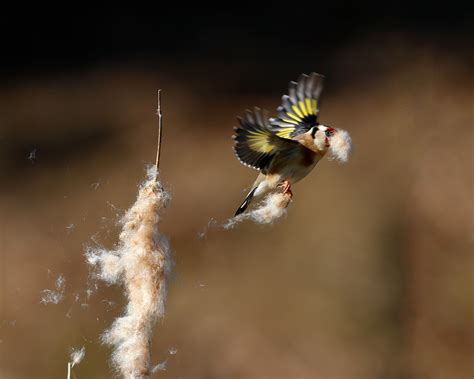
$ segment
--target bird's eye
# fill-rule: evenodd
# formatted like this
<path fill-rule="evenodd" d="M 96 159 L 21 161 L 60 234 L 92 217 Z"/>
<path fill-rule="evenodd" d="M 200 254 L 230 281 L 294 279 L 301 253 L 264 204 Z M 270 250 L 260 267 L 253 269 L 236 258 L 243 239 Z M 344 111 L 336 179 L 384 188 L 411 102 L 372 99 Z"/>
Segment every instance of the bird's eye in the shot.
<path fill-rule="evenodd" d="M 334 135 L 335 130 L 333 128 L 329 128 L 325 131 L 325 135 L 328 137 L 332 137 L 330 136 Z"/>

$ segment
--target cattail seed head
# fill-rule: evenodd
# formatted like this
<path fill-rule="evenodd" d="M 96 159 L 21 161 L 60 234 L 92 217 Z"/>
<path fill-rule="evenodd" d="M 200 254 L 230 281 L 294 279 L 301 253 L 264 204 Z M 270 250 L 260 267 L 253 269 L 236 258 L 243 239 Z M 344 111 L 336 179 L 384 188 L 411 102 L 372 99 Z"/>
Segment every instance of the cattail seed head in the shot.
<path fill-rule="evenodd" d="M 108 250 L 101 248 L 89 248 L 86 252 L 87 262 L 98 269 L 97 277 L 111 284 L 122 284 L 125 288 L 128 301 L 124 315 L 115 320 L 113 324 L 102 336 L 102 341 L 114 347 L 112 359 L 114 366 L 125 378 L 148 378 L 151 372 L 150 351 L 153 327 L 157 319 L 164 316 L 167 285 L 167 281 L 173 264 L 168 239 L 158 233 L 159 211 L 168 204 L 170 197 L 160 184 L 156 167 L 152 166 L 148 171 L 148 178 L 140 187 L 136 201 L 126 213 L 121 221 L 120 242 L 116 250 Z"/>

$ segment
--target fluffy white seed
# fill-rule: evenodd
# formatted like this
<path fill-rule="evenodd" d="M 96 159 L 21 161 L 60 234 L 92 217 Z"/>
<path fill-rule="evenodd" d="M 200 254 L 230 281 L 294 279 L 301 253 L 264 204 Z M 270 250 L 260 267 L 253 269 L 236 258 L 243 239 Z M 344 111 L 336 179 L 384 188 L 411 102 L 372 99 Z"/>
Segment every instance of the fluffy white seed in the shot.
<path fill-rule="evenodd" d="M 352 148 L 352 143 L 351 138 L 348 132 L 344 130 L 340 129 L 336 129 L 336 133 L 331 138 L 329 150 L 331 156 L 339 161 L 344 163 L 348 161 L 348 158 Z"/>
<path fill-rule="evenodd" d="M 45 304 L 57 304 L 63 300 L 65 292 L 65 287 L 66 281 L 63 275 L 60 275 L 57 279 L 55 283 L 55 290 L 46 289 L 41 291 L 42 295 L 40 303 Z"/>
<path fill-rule="evenodd" d="M 229 219 L 224 225 L 224 229 L 231 229 L 237 224 L 245 220 L 251 220 L 259 224 L 270 224 L 286 214 L 288 205 L 291 201 L 291 195 L 278 192 L 274 192 L 267 195 L 261 203 L 256 208 Z"/>
<path fill-rule="evenodd" d="M 166 295 L 166 283 L 173 265 L 170 247 L 167 239 L 158 232 L 159 211 L 168 203 L 169 197 L 157 179 L 158 172 L 154 166 L 148 170 L 148 178 L 140 187 L 136 201 L 121 220 L 122 228 L 120 235 L 120 243 L 115 250 L 106 250 L 102 248 L 88 249 L 86 253 L 86 261 L 98 270 L 97 277 L 109 283 L 123 284 L 126 289 L 128 301 L 125 313 L 122 317 L 117 318 L 113 324 L 102 336 L 103 342 L 112 345 L 114 349 L 112 360 L 116 369 L 126 378 L 148 378 L 152 369 L 150 363 L 150 351 L 153 327 L 158 318 L 164 316 Z"/>
<path fill-rule="evenodd" d="M 73 367 L 81 362 L 85 356 L 85 348 L 84 346 L 80 349 L 74 349 L 74 347 L 71 351 L 70 357 L 70 361 L 71 367 Z"/>

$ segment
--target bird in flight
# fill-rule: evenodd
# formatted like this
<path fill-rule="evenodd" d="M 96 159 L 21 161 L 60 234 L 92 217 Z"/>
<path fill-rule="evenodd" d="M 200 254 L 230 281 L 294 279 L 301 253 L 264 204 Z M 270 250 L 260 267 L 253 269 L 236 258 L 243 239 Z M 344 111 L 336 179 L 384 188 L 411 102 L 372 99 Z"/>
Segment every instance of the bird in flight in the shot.
<path fill-rule="evenodd" d="M 351 148 L 351 140 L 349 135 L 346 131 L 321 124 L 318 120 L 320 97 L 323 87 L 324 76 L 316 73 L 308 75 L 302 74 L 297 82 L 290 81 L 288 95 L 283 95 L 281 104 L 277 109 L 277 117 L 269 118 L 264 110 L 256 108 L 252 111 L 247 110 L 244 117 L 238 119 L 240 126 L 235 128 L 234 143 L 234 151 L 237 157 L 242 164 L 261 171 L 247 196 L 236 212 L 236 216 L 242 213 L 246 210 L 253 198 L 261 195 L 278 187 L 286 194 L 292 196 L 291 185 L 304 178 L 329 150 L 336 159 L 346 162 Z"/>

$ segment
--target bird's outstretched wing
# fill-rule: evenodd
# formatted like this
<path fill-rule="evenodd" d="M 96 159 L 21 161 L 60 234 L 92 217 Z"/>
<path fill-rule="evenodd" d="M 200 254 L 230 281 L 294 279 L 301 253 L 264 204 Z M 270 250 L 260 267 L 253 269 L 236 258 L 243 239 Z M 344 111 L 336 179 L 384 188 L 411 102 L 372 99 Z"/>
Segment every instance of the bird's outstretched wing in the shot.
<path fill-rule="evenodd" d="M 277 108 L 278 117 L 270 119 L 271 126 L 275 133 L 280 137 L 290 139 L 297 135 L 307 132 L 313 126 L 317 125 L 317 116 L 319 112 L 319 100 L 323 87 L 324 76 L 316 73 L 309 74 L 311 75 L 302 74 L 297 82 L 290 82 L 288 95 L 282 95 L 282 105 Z"/>
<path fill-rule="evenodd" d="M 264 112 L 258 108 L 253 111 L 246 111 L 246 115 L 239 119 L 240 126 L 234 129 L 235 133 L 234 138 L 235 142 L 234 146 L 234 150 L 240 162 L 248 166 L 265 172 L 276 154 L 290 150 L 297 149 L 301 146 L 299 143 L 290 139 L 285 139 L 278 136 L 273 132 L 269 123 L 268 118 Z"/>

